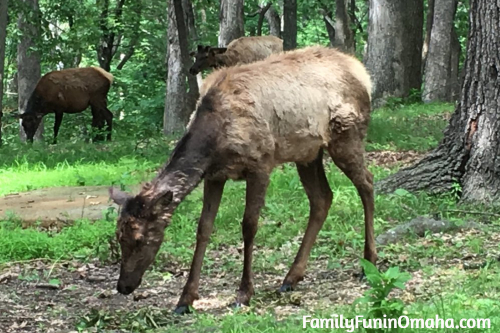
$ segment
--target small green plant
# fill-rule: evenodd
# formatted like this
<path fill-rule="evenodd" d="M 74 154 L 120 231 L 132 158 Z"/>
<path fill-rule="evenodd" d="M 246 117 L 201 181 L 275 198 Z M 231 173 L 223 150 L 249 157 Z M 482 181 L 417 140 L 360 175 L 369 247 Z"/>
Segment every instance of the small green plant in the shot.
<path fill-rule="evenodd" d="M 402 315 L 405 306 L 402 300 L 398 298 L 388 298 L 389 294 L 396 288 L 403 290 L 407 281 L 411 278 L 410 274 L 405 272 L 400 272 L 399 267 L 391 267 L 385 272 L 380 272 L 375 265 L 365 259 L 361 259 L 361 266 L 363 267 L 368 283 L 372 288 L 365 292 L 364 296 L 357 299 L 354 304 L 363 303 L 369 305 L 365 314 L 365 318 L 369 319 L 384 318 L 385 315 L 388 318 L 397 318 Z M 382 332 L 382 329 L 378 328 L 376 329 L 366 329 L 370 332 Z"/>

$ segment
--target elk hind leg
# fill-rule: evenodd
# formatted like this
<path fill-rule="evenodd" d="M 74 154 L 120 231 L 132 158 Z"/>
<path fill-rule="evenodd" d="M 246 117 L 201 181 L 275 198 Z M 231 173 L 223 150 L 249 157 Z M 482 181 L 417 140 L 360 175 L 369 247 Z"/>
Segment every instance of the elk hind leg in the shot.
<path fill-rule="evenodd" d="M 303 279 L 309 256 L 313 245 L 319 232 L 325 221 L 332 202 L 332 192 L 329 186 L 325 173 L 323 165 L 323 150 L 320 150 L 316 159 L 312 162 L 308 164 L 297 164 L 297 168 L 301 181 L 309 200 L 310 206 L 310 211 L 308 225 L 299 250 L 291 267 L 279 291 L 284 292 L 292 290 L 296 287 L 297 283 Z"/>
<path fill-rule="evenodd" d="M 341 133 L 335 135 L 330 144 L 328 150 L 334 162 L 345 174 L 349 178 L 356 188 L 363 204 L 365 224 L 365 235 L 364 258 L 369 261 L 375 264 L 377 259 L 377 253 L 375 243 L 373 219 L 374 217 L 374 203 L 373 176 L 370 171 L 366 168 L 364 161 L 364 144 L 361 136 L 356 128 L 352 128 Z"/>

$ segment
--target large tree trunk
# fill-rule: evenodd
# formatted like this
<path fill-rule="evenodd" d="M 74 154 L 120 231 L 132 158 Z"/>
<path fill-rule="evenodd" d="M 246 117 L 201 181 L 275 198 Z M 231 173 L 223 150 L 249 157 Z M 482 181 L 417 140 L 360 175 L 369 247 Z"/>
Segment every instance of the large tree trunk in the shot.
<path fill-rule="evenodd" d="M 450 191 L 456 183 L 461 186 L 461 201 L 489 202 L 500 199 L 500 60 L 498 54 L 498 45 L 500 45 L 500 0 L 472 0 L 470 4 L 470 26 L 465 69 L 465 75 L 461 90 L 460 101 L 444 134 L 444 138 L 437 148 L 415 165 L 404 169 L 380 182 L 376 186 L 380 192 L 389 192 L 401 187 L 411 191 L 425 190 L 435 193 Z"/>
<path fill-rule="evenodd" d="M 164 134 L 169 135 L 182 131 L 189 120 L 190 113 L 194 110 L 196 101 L 198 97 L 198 85 L 195 77 L 187 74 L 187 70 L 190 64 L 187 30 L 184 20 L 184 9 L 181 2 L 173 0 L 169 0 L 168 7 L 168 31 L 167 35 L 168 41 L 167 61 L 168 67 L 166 96 L 164 118 Z M 176 10 L 180 12 L 182 19 L 177 22 Z"/>
<path fill-rule="evenodd" d="M 218 41 L 219 47 L 226 47 L 232 40 L 245 36 L 244 25 L 244 0 L 220 0 L 220 8 L 219 37 Z"/>
<path fill-rule="evenodd" d="M 271 7 L 266 11 L 265 16 L 269 26 L 270 35 L 273 35 L 280 38 L 281 36 L 281 20 L 279 15 L 276 10 L 275 10 L 273 5 L 271 5 Z"/>
<path fill-rule="evenodd" d="M 6 32 L 7 20 L 7 16 L 8 0 L 0 0 L 0 147 L 2 144 L 2 123 L 3 111 L 2 113 L 3 107 L 3 92 L 4 70 L 5 50 Z"/>
<path fill-rule="evenodd" d="M 18 45 L 17 50 L 18 80 L 18 107 L 20 113 L 24 113 L 27 105 L 27 102 L 37 83 L 41 76 L 40 59 L 40 53 L 36 51 L 37 47 L 35 41 L 40 41 L 40 22 L 41 16 L 38 3 L 38 0 L 21 0 L 28 10 L 19 14 L 18 24 L 18 28 L 23 34 Z M 35 140 L 42 140 L 43 130 L 44 125 L 42 121 L 34 137 Z M 22 141 L 26 141 L 26 135 L 22 126 L 20 126 L 20 137 Z M 26 14 L 30 12 L 31 15 Z"/>
<path fill-rule="evenodd" d="M 452 73 L 458 76 L 457 69 L 452 71 L 452 63 L 451 65 L 452 56 L 456 59 L 456 55 L 451 55 L 457 50 L 452 48 L 453 44 L 452 39 L 454 31 L 454 19 L 456 8 L 456 0 L 435 0 L 434 16 L 428 54 L 426 59 L 424 87 L 422 97 L 423 102 L 444 101 L 452 102 L 454 85 L 457 81 L 457 78 L 452 78 Z"/>
<path fill-rule="evenodd" d="M 348 0 L 336 0 L 335 25 L 335 41 L 334 46 L 348 53 L 354 54 L 355 52 L 354 35 L 351 29 L 351 24 L 350 17 L 348 13 Z"/>
<path fill-rule="evenodd" d="M 284 0 L 284 9 L 283 13 L 284 19 L 284 27 L 283 38 L 284 44 L 283 46 L 284 50 L 291 50 L 297 48 L 297 0 Z"/>
<path fill-rule="evenodd" d="M 411 89 L 420 89 L 422 80 L 421 70 L 422 58 L 423 26 L 423 0 L 370 0 L 367 58 L 366 63 L 373 80 L 373 105 L 377 107 L 384 104 L 388 97 L 396 97 L 400 98 L 407 97 Z"/>

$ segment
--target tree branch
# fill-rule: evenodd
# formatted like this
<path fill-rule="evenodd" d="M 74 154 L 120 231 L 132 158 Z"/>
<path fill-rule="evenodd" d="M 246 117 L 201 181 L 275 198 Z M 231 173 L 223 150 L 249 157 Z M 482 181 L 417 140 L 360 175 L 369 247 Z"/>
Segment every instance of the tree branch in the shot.
<path fill-rule="evenodd" d="M 260 36 L 262 35 L 262 28 L 265 15 L 267 11 L 268 11 L 272 4 L 272 2 L 268 2 L 265 6 L 261 8 L 259 12 L 259 16 L 257 28 L 257 35 Z"/>

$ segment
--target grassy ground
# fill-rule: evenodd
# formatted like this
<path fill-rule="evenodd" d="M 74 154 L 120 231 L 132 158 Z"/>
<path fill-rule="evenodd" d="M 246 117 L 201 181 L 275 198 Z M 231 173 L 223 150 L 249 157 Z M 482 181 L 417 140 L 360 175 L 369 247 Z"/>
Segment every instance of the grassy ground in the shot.
<path fill-rule="evenodd" d="M 217 305 L 201 301 L 196 307 L 201 311 L 191 316 L 177 318 L 170 315 L 172 303 L 135 302 L 133 308 L 117 309 L 110 300 L 83 305 L 71 314 L 55 311 L 52 316 L 68 320 L 67 327 L 84 331 L 115 329 L 138 332 L 150 330 L 156 332 L 310 332 L 319 330 L 302 328 L 302 314 L 328 318 L 333 312 L 349 318 L 373 310 L 373 306 L 352 304 L 369 287 L 345 272 L 357 272 L 363 249 L 362 206 L 354 187 L 328 160 L 326 170 L 334 195 L 332 209 L 313 249 L 306 279 L 291 296 L 274 295 L 275 291 L 291 263 L 300 243 L 307 221 L 309 206 L 294 167 L 288 164 L 273 173 L 257 235 L 254 268 L 256 275 L 256 294 L 250 307 L 236 312 L 225 308 L 226 296 L 230 297 L 236 288 L 242 268 L 240 223 L 244 207 L 244 183 L 230 183 L 226 188 L 203 269 L 207 284 L 202 287 L 201 298 L 219 301 Z M 437 313 L 442 318 L 491 318 L 493 330 L 500 327 L 500 285 L 497 281 L 500 270 L 497 264 L 500 220 L 497 215 L 475 214 L 476 211 L 496 213 L 489 207 L 457 207 L 454 192 L 436 198 L 422 194 L 414 195 L 401 191 L 396 194 L 376 196 L 376 235 L 420 215 L 436 216 L 458 222 L 472 219 L 484 225 L 485 229 L 405 239 L 397 244 L 378 248 L 381 267 L 397 266 L 413 275 L 405 290 L 390 294 L 403 301 L 405 314 L 411 317 L 434 318 Z M 153 139 L 142 142 L 120 140 L 104 145 L 68 144 L 62 143 L 56 146 L 37 145 L 31 149 L 23 145 L 0 148 L 0 194 L 52 186 L 103 185 L 117 184 L 123 187 L 150 179 L 156 170 L 167 158 L 173 143 L 171 139 Z M 0 223 L 0 284 L 2 270 L 18 270 L 17 280 L 51 281 L 57 275 L 56 282 L 66 278 L 65 272 L 80 271 L 82 266 L 97 265 L 104 270 L 115 267 L 114 221 L 111 215 L 108 221 L 88 222 L 80 221 L 58 232 L 35 229 L 21 229 L 16 217 Z M 439 104 L 429 106 L 413 105 L 395 109 L 382 109 L 374 112 L 367 142 L 367 151 L 408 151 L 424 152 L 438 144 L 452 106 Z M 180 293 L 193 252 L 197 219 L 201 210 L 201 189 L 196 189 L 178 208 L 154 267 L 146 275 L 144 285 L 152 291 L 165 287 L 173 302 Z M 376 160 L 369 166 L 377 180 L 395 171 L 398 167 L 377 164 Z M 458 332 L 454 329 L 408 329 L 412 332 Z M 43 269 L 33 267 L 32 262 L 43 258 Z M 116 276 L 110 272 L 109 290 L 113 290 Z M 469 264 L 479 262 L 483 268 L 463 269 Z M 460 332 L 482 332 L 482 329 L 464 329 Z M 42 332 L 47 327 L 45 322 L 40 328 Z"/>

